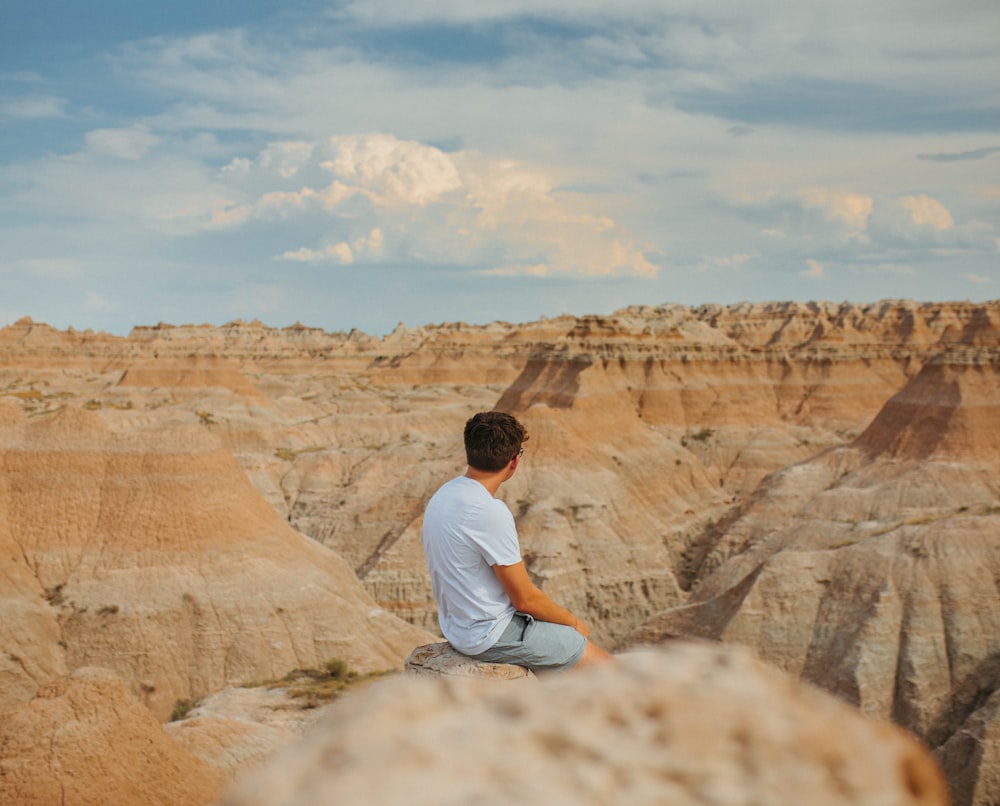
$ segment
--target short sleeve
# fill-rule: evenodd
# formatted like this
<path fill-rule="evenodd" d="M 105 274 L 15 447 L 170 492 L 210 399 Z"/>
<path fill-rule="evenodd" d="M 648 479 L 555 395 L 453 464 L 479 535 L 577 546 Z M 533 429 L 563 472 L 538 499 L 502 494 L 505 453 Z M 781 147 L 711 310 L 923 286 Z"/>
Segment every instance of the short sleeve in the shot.
<path fill-rule="evenodd" d="M 521 561 L 519 541 L 513 516 L 507 506 L 500 499 L 494 499 L 481 513 L 482 521 L 474 533 L 474 539 L 484 557 L 490 565 L 513 565 Z"/>

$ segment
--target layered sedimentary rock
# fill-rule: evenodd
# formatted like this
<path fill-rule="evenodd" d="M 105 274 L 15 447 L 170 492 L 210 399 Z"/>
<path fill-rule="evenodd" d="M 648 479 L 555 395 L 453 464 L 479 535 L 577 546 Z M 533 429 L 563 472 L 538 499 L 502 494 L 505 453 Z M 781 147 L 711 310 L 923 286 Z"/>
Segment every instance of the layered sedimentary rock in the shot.
<path fill-rule="evenodd" d="M 0 460 L 4 469 L 0 498 L 6 533 L 8 577 L 25 581 L 17 605 L 26 615 L 3 619 L 3 630 L 17 639 L 7 654 L 9 701 L 31 693 L 26 677 L 36 686 L 64 668 L 101 666 L 116 670 L 159 718 L 167 718 L 176 702 L 248 680 L 278 677 L 295 668 L 314 668 L 337 656 L 360 672 L 400 667 L 412 647 L 431 637 L 376 606 L 341 557 L 290 528 L 256 492 L 237 463 L 206 430 L 197 428 L 112 430 L 98 414 L 69 406 L 48 418 L 26 418 L 7 404 L 0 434 Z M 30 618 L 40 623 L 32 634 Z"/>
<path fill-rule="evenodd" d="M 831 697 L 796 682 L 739 651 L 678 644 L 661 654 L 624 655 L 612 664 L 528 686 L 448 676 L 437 678 L 402 678 L 376 687 L 316 726 L 306 739 L 279 755 L 222 800 L 226 806 L 317 806 L 328 803 L 430 804 L 447 803 L 510 804 L 721 804 L 840 804 L 894 806 L 948 804 L 943 776 L 929 753 L 904 732 L 885 723 L 871 721 Z"/>
<path fill-rule="evenodd" d="M 715 544 L 706 544 L 692 597 L 682 606 L 657 614 L 631 635 L 630 643 L 650 643 L 675 634 L 698 635 L 753 646 L 767 659 L 878 716 L 896 721 L 939 749 L 957 787 L 958 803 L 988 803 L 1000 796 L 995 781 L 996 759 L 986 727 L 994 722 L 993 696 L 1000 685 L 1000 598 L 1000 363 L 993 356 L 942 354 L 894 396 L 857 440 L 772 474 L 729 523 Z M 969 795 L 980 776 L 976 797 Z"/>
<path fill-rule="evenodd" d="M 223 773 L 229 781 L 259 765 L 276 752 L 301 737 L 330 708 L 330 704 L 308 707 L 290 692 L 288 683 L 227 688 L 199 700 L 182 718 L 172 721 L 164 726 L 166 733 L 181 746 Z"/>
<path fill-rule="evenodd" d="M 384 337 L 238 322 L 223 325 L 137 327 L 128 338 L 55 329 L 25 319 L 0 331 L 0 422 L 7 470 L 0 482 L 1 598 L 0 639 L 0 700 L 15 703 L 82 662 L 112 665 L 162 717 L 172 700 L 317 661 L 344 648 L 388 641 L 398 662 L 428 634 L 369 629 L 379 608 L 436 631 L 435 611 L 418 538 L 422 507 L 437 485 L 464 471 L 461 426 L 474 411 L 498 407 L 516 413 L 532 433 L 520 471 L 500 492 L 517 518 L 528 571 L 541 587 L 589 621 L 605 646 L 681 632 L 753 644 L 769 659 L 871 711 L 900 721 L 939 748 L 957 792 L 987 804 L 996 776 L 990 737 L 996 559 L 988 537 L 996 533 L 996 367 L 1000 344 L 1000 304 L 885 302 L 870 305 L 781 303 L 727 306 L 636 306 L 605 317 L 562 317 L 521 324 L 405 326 Z M 369 596 L 331 644 L 321 612 L 333 607 L 330 591 L 300 570 L 281 570 L 289 556 L 295 568 L 319 565 L 335 589 Z M 224 546 L 199 560 L 177 559 L 180 519 L 198 533 L 222 533 Z M 182 625 L 176 660 L 144 660 L 151 648 L 176 642 L 166 624 Z M 18 446 L 51 428 L 42 465 Z M 154 487 L 189 501 L 190 514 L 158 504 Z M 41 469 L 68 444 L 53 483 Z M 351 663 L 375 664 L 381 650 L 364 649 Z M 94 496 L 118 503 L 93 511 Z"/>
<path fill-rule="evenodd" d="M 108 670 L 82 668 L 43 687 L 33 699 L 0 711 L 0 802 L 7 804 L 77 804 L 81 806 L 133 806 L 137 804 L 184 804 L 198 806 L 214 803 L 226 782 L 226 776 L 173 742 L 150 712 L 130 695 L 122 681 Z"/>

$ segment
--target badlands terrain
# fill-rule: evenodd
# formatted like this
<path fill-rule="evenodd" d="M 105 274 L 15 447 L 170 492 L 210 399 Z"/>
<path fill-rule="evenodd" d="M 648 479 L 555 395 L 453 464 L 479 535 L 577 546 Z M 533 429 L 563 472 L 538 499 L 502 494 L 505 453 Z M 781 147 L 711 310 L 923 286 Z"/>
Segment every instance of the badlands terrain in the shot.
<path fill-rule="evenodd" d="M 0 332 L 0 802 L 78 802 L 119 785 L 121 803 L 146 801 L 151 785 L 165 803 L 206 803 L 303 730 L 296 717 L 246 716 L 262 704 L 242 699 L 245 685 L 338 661 L 359 675 L 398 670 L 413 647 L 440 639 L 419 539 L 421 509 L 439 484 L 464 470 L 461 426 L 478 409 L 515 412 L 531 434 L 520 471 L 500 492 L 517 518 L 526 565 L 539 586 L 592 623 L 596 641 L 619 651 L 672 646 L 681 638 L 743 646 L 790 677 L 825 690 L 880 725 L 893 723 L 935 753 L 957 804 L 1000 803 L 1000 693 L 1000 304 L 883 302 L 870 304 L 795 303 L 633 307 L 608 316 L 562 317 L 521 324 L 402 326 L 385 338 L 257 323 L 138 327 L 127 337 L 55 329 L 25 318 Z M 180 704 L 198 703 L 192 718 L 172 720 Z M 636 665 L 623 691 L 651 674 Z M 151 749 L 133 759 L 134 733 Z M 86 778 L 96 763 L 105 783 Z"/>

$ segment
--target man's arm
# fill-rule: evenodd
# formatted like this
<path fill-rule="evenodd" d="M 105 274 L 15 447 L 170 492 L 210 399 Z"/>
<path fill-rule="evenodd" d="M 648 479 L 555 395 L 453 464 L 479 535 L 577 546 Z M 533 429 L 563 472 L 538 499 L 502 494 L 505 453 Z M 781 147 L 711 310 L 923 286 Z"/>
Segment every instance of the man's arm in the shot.
<path fill-rule="evenodd" d="M 528 575 L 524 562 L 522 561 L 512 565 L 494 565 L 493 569 L 517 611 L 528 614 L 541 621 L 563 624 L 572 627 L 586 637 L 590 635 L 590 627 L 576 617 L 568 610 L 555 603 L 549 596 L 535 586 Z"/>

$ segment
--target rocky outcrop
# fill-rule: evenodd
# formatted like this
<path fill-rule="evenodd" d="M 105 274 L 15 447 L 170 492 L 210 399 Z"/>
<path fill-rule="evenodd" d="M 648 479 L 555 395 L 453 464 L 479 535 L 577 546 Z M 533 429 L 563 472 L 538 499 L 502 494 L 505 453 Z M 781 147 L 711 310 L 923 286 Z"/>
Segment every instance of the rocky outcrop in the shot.
<path fill-rule="evenodd" d="M 302 736 L 331 706 L 327 704 L 309 707 L 300 699 L 290 694 L 288 684 L 273 684 L 227 688 L 191 703 L 193 707 L 180 718 L 164 725 L 164 729 L 171 738 L 194 755 L 220 770 L 231 780 L 243 773 L 260 765 L 269 757 Z"/>
<path fill-rule="evenodd" d="M 77 804 L 81 806 L 133 806 L 137 804 L 172 804 L 190 806 L 214 803 L 226 782 L 225 776 L 172 741 L 149 711 L 129 694 L 123 682 L 107 669 L 82 668 L 41 688 L 34 699 L 0 711 L 0 802 L 7 804 Z"/>
<path fill-rule="evenodd" d="M 682 606 L 657 614 L 632 634 L 629 643 L 651 643 L 673 635 L 695 635 L 753 646 L 768 660 L 835 693 L 869 713 L 899 723 L 939 749 L 953 778 L 957 803 L 990 803 L 1000 798 L 988 725 L 995 719 L 989 706 L 1000 683 L 1000 602 L 997 597 L 1000 562 L 1000 475 L 1000 362 L 943 357 L 926 365 L 854 442 L 773 474 L 705 552 L 691 598 Z"/>
<path fill-rule="evenodd" d="M 944 779 L 930 754 L 908 735 L 887 723 L 868 720 L 849 707 L 754 660 L 748 653 L 708 646 L 674 645 L 662 653 L 627 654 L 611 664 L 565 675 L 531 686 L 511 686 L 459 677 L 403 678 L 378 685 L 320 722 L 303 741 L 289 748 L 242 782 L 221 801 L 226 806 L 310 806 L 328 803 L 431 804 L 441 803 L 606 804 L 767 804 L 942 805 L 948 802 Z"/>
<path fill-rule="evenodd" d="M 1000 304 L 883 302 L 868 305 L 813 303 L 632 307 L 609 316 L 561 317 L 520 324 L 403 326 L 385 337 L 248 323 L 138 327 L 127 337 L 55 329 L 26 319 L 0 330 L 0 570 L 0 604 L 16 618 L 0 620 L 0 702 L 22 702 L 47 682 L 85 662 L 113 666 L 163 719 L 173 701 L 343 655 L 359 669 L 375 668 L 435 638 L 436 614 L 418 537 L 423 506 L 435 487 L 463 470 L 461 424 L 476 410 L 499 407 L 516 412 L 532 433 L 524 463 L 502 493 L 517 519 L 527 568 L 538 585 L 593 624 L 595 641 L 612 648 L 643 625 L 643 641 L 679 632 L 756 645 L 765 657 L 876 713 L 899 720 L 940 748 L 953 775 L 976 775 L 955 787 L 984 803 L 993 784 L 988 728 L 995 591 L 988 535 L 997 529 L 995 369 L 1000 345 Z M 240 753 L 219 745 L 217 756 L 232 770 Z M 408 634 L 389 613 L 417 628 Z"/>
<path fill-rule="evenodd" d="M 360 673 L 400 667 L 410 650 L 432 636 L 384 611 L 366 594 L 352 569 L 332 551 L 294 531 L 255 491 L 232 456 L 203 428 L 114 430 L 97 414 L 68 406 L 51 417 L 30 420 L 8 408 L 0 435 L 0 457 L 4 470 L 0 496 L 9 577 L 22 586 L 12 609 L 24 617 L 3 620 L 4 637 L 10 640 L 4 679 L 7 702 L 19 700 L 64 668 L 99 666 L 114 669 L 159 718 L 166 720 L 178 700 L 202 696 L 232 684 L 278 677 L 295 668 L 316 668 L 337 657 Z"/>
<path fill-rule="evenodd" d="M 491 663 L 477 661 L 456 651 L 445 641 L 418 647 L 408 656 L 403 670 L 410 675 L 421 676 L 451 676 L 498 680 L 535 680 L 535 676 L 531 671 L 523 667 L 509 664 Z"/>

